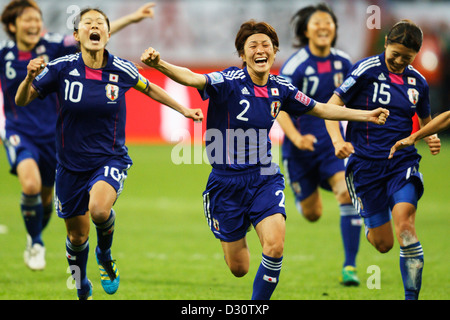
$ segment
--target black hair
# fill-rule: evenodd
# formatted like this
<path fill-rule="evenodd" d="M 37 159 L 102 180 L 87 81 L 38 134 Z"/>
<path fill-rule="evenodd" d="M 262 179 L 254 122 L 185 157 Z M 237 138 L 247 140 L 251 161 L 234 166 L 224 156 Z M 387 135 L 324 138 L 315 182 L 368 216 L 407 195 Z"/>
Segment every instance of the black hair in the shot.
<path fill-rule="evenodd" d="M 334 47 L 337 39 L 338 22 L 336 17 L 333 11 L 326 3 L 320 3 L 315 6 L 308 6 L 301 9 L 292 17 L 290 22 L 293 27 L 296 38 L 296 42 L 293 46 L 298 48 L 307 45 L 309 40 L 304 33 L 307 31 L 307 26 L 310 19 L 313 14 L 318 11 L 325 12 L 329 14 L 332 18 L 334 22 L 336 30 L 335 38 L 333 40 L 331 45 Z"/>
<path fill-rule="evenodd" d="M 415 51 L 415 52 L 419 52 L 422 45 L 423 37 L 423 33 L 419 26 L 418 26 L 410 20 L 405 19 L 398 22 L 392 27 L 387 36 L 386 41 L 387 45 L 394 43 L 402 44 L 406 47 Z"/>
<path fill-rule="evenodd" d="M 83 9 L 74 19 L 73 21 L 74 31 L 78 32 L 78 26 L 81 20 L 81 17 L 86 13 L 90 11 L 95 11 L 103 15 L 106 21 L 108 29 L 109 32 L 110 30 L 110 22 L 108 17 L 103 11 L 98 8 L 93 8 L 90 7 Z"/>
<path fill-rule="evenodd" d="M 11 32 L 9 28 L 10 23 L 15 25 L 17 17 L 21 16 L 25 9 L 29 8 L 33 8 L 39 12 L 42 18 L 42 13 L 37 3 L 33 0 L 13 0 L 5 7 L 1 15 L 1 22 L 3 23 L 5 31 L 11 39 L 15 40 L 15 33 Z"/>

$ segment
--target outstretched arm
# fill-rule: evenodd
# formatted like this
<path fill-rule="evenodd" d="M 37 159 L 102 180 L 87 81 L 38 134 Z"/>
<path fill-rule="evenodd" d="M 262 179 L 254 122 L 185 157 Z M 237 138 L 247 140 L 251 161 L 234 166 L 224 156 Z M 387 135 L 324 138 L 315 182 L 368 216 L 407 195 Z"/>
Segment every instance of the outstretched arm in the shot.
<path fill-rule="evenodd" d="M 201 109 L 192 109 L 184 107 L 175 100 L 163 89 L 157 85 L 153 84 L 154 83 L 149 83 L 147 87 L 143 90 L 138 90 L 140 91 L 148 96 L 154 100 L 171 108 L 185 116 L 185 117 L 193 119 L 195 121 L 203 121 L 203 114 Z"/>
<path fill-rule="evenodd" d="M 32 83 L 35 78 L 45 67 L 45 63 L 43 58 L 37 58 L 30 61 L 27 67 L 27 74 L 26 78 L 22 81 L 17 90 L 15 98 L 15 102 L 17 106 L 25 106 L 39 96 L 38 92 L 32 87 Z"/>
<path fill-rule="evenodd" d="M 176 66 L 165 61 L 160 58 L 160 53 L 154 49 L 150 47 L 141 55 L 141 61 L 147 65 L 154 68 L 170 78 L 175 81 L 183 85 L 193 87 L 200 90 L 203 90 L 206 84 L 206 78 L 204 75 L 193 72 L 187 68 Z"/>
<path fill-rule="evenodd" d="M 157 4 L 150 2 L 144 5 L 134 12 L 111 22 L 111 26 L 110 30 L 111 34 L 113 34 L 124 28 L 130 24 L 139 22 L 145 18 L 153 18 L 154 14 L 153 8 Z"/>
<path fill-rule="evenodd" d="M 448 128 L 450 128 L 450 110 L 437 116 L 433 119 L 427 123 L 419 130 L 412 134 L 408 137 L 404 139 L 397 141 L 391 149 L 389 159 L 393 158 L 394 153 L 399 150 L 412 145 L 417 141 L 424 138 L 429 137 L 429 141 L 427 141 L 430 146 L 430 142 L 437 142 L 437 136 L 435 134 Z M 436 154 L 439 152 L 434 152 L 431 150 L 432 154 Z M 440 147 L 440 141 L 439 144 Z"/>
<path fill-rule="evenodd" d="M 343 120 L 363 122 L 371 122 L 379 125 L 383 125 L 386 121 L 389 114 L 388 110 L 383 108 L 379 108 L 372 110 L 367 111 L 363 110 L 355 109 L 344 108 L 340 106 L 334 104 L 328 103 L 327 104 L 321 103 L 317 103 L 313 109 L 306 113 L 328 120 Z"/>

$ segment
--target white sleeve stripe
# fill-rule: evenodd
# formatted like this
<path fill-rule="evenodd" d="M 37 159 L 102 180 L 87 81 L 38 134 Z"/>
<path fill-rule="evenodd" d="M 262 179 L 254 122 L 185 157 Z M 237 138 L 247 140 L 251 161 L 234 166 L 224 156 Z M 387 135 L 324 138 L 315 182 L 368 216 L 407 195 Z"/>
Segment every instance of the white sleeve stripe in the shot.
<path fill-rule="evenodd" d="M 281 71 L 282 74 L 287 75 L 292 75 L 298 67 L 300 65 L 305 61 L 307 60 L 309 56 L 306 50 L 303 49 L 293 56 L 291 60 L 288 61 Z"/>
<path fill-rule="evenodd" d="M 352 73 L 352 75 L 356 75 L 360 70 L 364 68 L 368 65 L 376 62 L 376 61 L 380 62 L 379 61 L 378 57 L 372 57 L 361 63 Z"/>
<path fill-rule="evenodd" d="M 79 53 L 75 54 L 74 54 L 61 57 L 54 60 L 48 63 L 48 65 L 55 65 L 61 62 L 68 62 L 76 60 L 79 58 Z"/>
<path fill-rule="evenodd" d="M 365 72 L 367 70 L 373 67 L 381 66 L 381 64 L 379 61 L 378 63 L 374 63 L 369 65 L 362 69 L 358 72 L 355 75 L 355 72 L 352 73 L 352 75 L 359 76 Z"/>
<path fill-rule="evenodd" d="M 367 60 L 360 64 L 357 69 L 354 70 L 351 75 L 355 76 L 359 76 L 365 72 L 366 70 L 376 66 L 380 66 L 381 64 L 380 60 L 376 57 Z"/>
<path fill-rule="evenodd" d="M 114 61 L 126 68 L 131 72 L 137 75 L 138 73 L 137 69 L 135 67 L 132 63 L 122 60 L 116 57 L 114 57 Z"/>
<path fill-rule="evenodd" d="M 130 70 L 124 66 L 120 65 L 117 61 L 114 61 L 113 64 L 115 66 L 126 73 L 133 79 L 134 79 L 138 76 L 133 72 L 130 72 Z"/>

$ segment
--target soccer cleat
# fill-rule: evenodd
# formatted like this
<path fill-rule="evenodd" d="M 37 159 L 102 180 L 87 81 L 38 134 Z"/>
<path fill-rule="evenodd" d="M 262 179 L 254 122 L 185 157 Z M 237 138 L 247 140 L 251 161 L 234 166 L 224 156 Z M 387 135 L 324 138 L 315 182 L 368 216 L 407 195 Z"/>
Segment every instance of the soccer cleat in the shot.
<path fill-rule="evenodd" d="M 87 293 L 80 295 L 77 292 L 77 296 L 78 300 L 93 300 L 92 294 L 93 292 L 93 286 L 90 280 L 88 280 L 89 286 L 89 291 Z"/>
<path fill-rule="evenodd" d="M 96 253 L 96 257 L 100 272 L 101 284 L 104 290 L 108 294 L 113 294 L 117 291 L 119 286 L 120 278 L 119 272 L 114 260 L 103 261 L 99 260 Z"/>
<path fill-rule="evenodd" d="M 359 286 L 360 282 L 358 277 L 356 273 L 356 268 L 352 266 L 347 266 L 342 269 L 342 275 L 340 279 L 340 283 L 345 286 Z"/>
<path fill-rule="evenodd" d="M 44 269 L 46 265 L 45 256 L 45 247 L 38 243 L 32 244 L 31 238 L 28 234 L 27 237 L 27 244 L 26 249 L 24 253 L 24 261 L 27 267 L 34 271 L 38 271 Z"/>

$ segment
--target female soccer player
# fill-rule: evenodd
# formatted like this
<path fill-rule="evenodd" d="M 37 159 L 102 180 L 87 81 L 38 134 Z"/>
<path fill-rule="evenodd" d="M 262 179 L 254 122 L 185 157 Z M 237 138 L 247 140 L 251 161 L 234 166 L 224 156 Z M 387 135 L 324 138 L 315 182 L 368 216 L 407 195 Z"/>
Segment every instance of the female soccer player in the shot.
<path fill-rule="evenodd" d="M 114 229 L 115 213 L 112 207 L 123 189 L 123 184 L 132 163 L 125 145 L 125 119 L 126 115 L 125 94 L 130 88 L 135 88 L 151 98 L 172 108 L 186 116 L 195 120 L 202 120 L 203 116 L 200 109 L 187 109 L 176 102 L 162 89 L 140 76 L 134 64 L 109 53 L 105 48 L 110 36 L 110 29 L 108 17 L 101 10 L 88 8 L 82 11 L 74 23 L 74 36 L 80 47 L 81 53 L 64 56 L 49 63 L 44 70 L 44 59 L 38 58 L 30 61 L 26 78 L 20 85 L 16 97 L 16 104 L 20 106 L 26 105 L 38 97 L 44 97 L 54 92 L 58 94 L 61 107 L 57 121 L 56 148 L 57 152 L 56 197 L 58 216 L 65 219 L 67 231 L 66 254 L 69 265 L 74 267 L 79 280 L 78 297 L 83 300 L 92 296 L 92 289 L 86 274 L 89 244 L 90 215 L 96 227 L 97 235 L 97 246 L 95 251 L 100 270 L 102 287 L 109 294 L 114 294 L 118 288 L 120 279 L 117 267 L 111 255 L 111 248 Z"/>
<path fill-rule="evenodd" d="M 269 74 L 279 47 L 277 33 L 268 23 L 251 20 L 242 24 L 236 36 L 235 46 L 239 55 L 243 62 L 243 69 L 234 67 L 204 75 L 195 73 L 186 68 L 175 66 L 161 59 L 159 53 L 152 48 L 146 49 L 141 58 L 144 63 L 158 70 L 180 84 L 191 86 L 198 89 L 205 100 L 209 98 L 207 129 L 205 137 L 209 160 L 213 168 L 203 195 L 205 214 L 212 232 L 221 242 L 227 265 L 235 276 L 242 277 L 249 271 L 249 252 L 246 240 L 246 232 L 252 223 L 262 245 L 262 260 L 254 281 L 252 299 L 270 299 L 279 280 L 284 246 L 285 228 L 284 179 L 277 165 L 271 162 L 271 144 L 267 134 L 281 109 L 296 115 L 307 113 L 324 118 L 339 120 L 345 119 L 359 121 L 368 121 L 383 124 L 389 112 L 383 108 L 355 113 L 351 110 L 316 102 L 305 95 L 283 78 Z"/>
<path fill-rule="evenodd" d="M 392 147 L 389 155 L 389 159 L 392 159 L 395 152 L 402 149 L 412 145 L 419 140 L 447 129 L 450 128 L 450 110 L 437 116 L 433 119 L 425 126 L 408 137 L 396 142 L 394 146 Z M 436 154 L 437 150 L 432 150 L 432 154 Z"/>
<path fill-rule="evenodd" d="M 11 172 L 17 176 L 21 185 L 21 196 L 20 205 L 27 232 L 27 245 L 24 254 L 24 262 L 31 270 L 42 270 L 45 266 L 45 249 L 41 234 L 50 219 L 53 205 L 52 199 L 56 165 L 55 136 L 55 129 L 57 114 L 56 94 L 49 95 L 46 99 L 35 101 L 25 108 L 18 108 L 13 100 L 18 87 L 27 74 L 27 65 L 32 58 L 41 57 L 47 62 L 64 55 L 76 52 L 77 47 L 72 35 L 66 36 L 50 33 L 41 36 L 43 28 L 42 15 L 40 9 L 34 0 L 13 0 L 4 8 L 1 18 L 4 27 L 11 40 L 2 42 L 0 46 L 0 76 L 4 98 L 5 126 L 5 131 L 1 130 L 1 136 L 11 168 Z M 153 17 L 153 3 L 148 3 L 133 13 L 125 16 L 111 23 L 111 34 L 132 23 L 137 22 L 147 17 Z"/>
<path fill-rule="evenodd" d="M 335 148 L 335 153 L 340 159 L 350 156 L 346 170 L 346 180 L 354 205 L 363 218 L 366 226 L 366 237 L 377 250 L 383 253 L 387 252 L 392 248 L 394 241 L 391 218 L 394 220 L 396 237 L 400 245 L 400 266 L 406 299 L 418 299 L 421 284 L 423 264 L 423 250 L 416 233 L 415 222 L 417 203 L 423 192 L 422 175 L 419 171 L 420 156 L 413 145 L 398 152 L 393 159 L 387 160 L 392 145 L 398 140 L 409 136 L 412 130 L 412 116 L 417 112 L 421 126 L 431 121 L 427 81 L 411 65 L 421 47 L 423 35 L 421 29 L 410 20 L 402 20 L 393 26 L 385 40 L 385 53 L 361 60 L 354 65 L 343 85 L 336 90 L 329 102 L 347 106 L 347 108 L 370 110 L 381 106 L 389 108 L 390 116 L 385 126 L 381 127 L 366 123 L 348 123 L 346 139 L 350 142 L 345 142 L 336 123 L 325 122 Z M 440 149 L 440 139 L 431 137 L 426 139 L 433 153 L 438 153 Z"/>
<path fill-rule="evenodd" d="M 319 191 L 319 186 L 327 190 L 332 190 L 340 207 L 340 225 L 345 257 L 341 274 L 341 284 L 346 285 L 359 285 L 359 280 L 356 273 L 356 256 L 359 248 L 361 220 L 358 214 L 354 208 L 345 183 L 345 169 L 344 160 L 337 158 L 334 154 L 334 149 L 326 129 L 324 120 L 307 114 L 297 118 L 291 117 L 282 111 L 276 119 L 286 134 L 282 147 L 283 163 L 287 173 L 288 180 L 295 196 L 298 209 L 308 221 L 316 221 L 322 214 L 322 203 Z M 280 71 L 281 75 L 316 101 L 328 101 L 332 95 L 334 90 L 341 85 L 345 76 L 352 65 L 347 54 L 334 48 L 337 36 L 337 19 L 333 11 L 325 4 L 320 4 L 316 6 L 310 6 L 300 9 L 293 17 L 295 34 L 301 48 L 286 61 Z"/>

